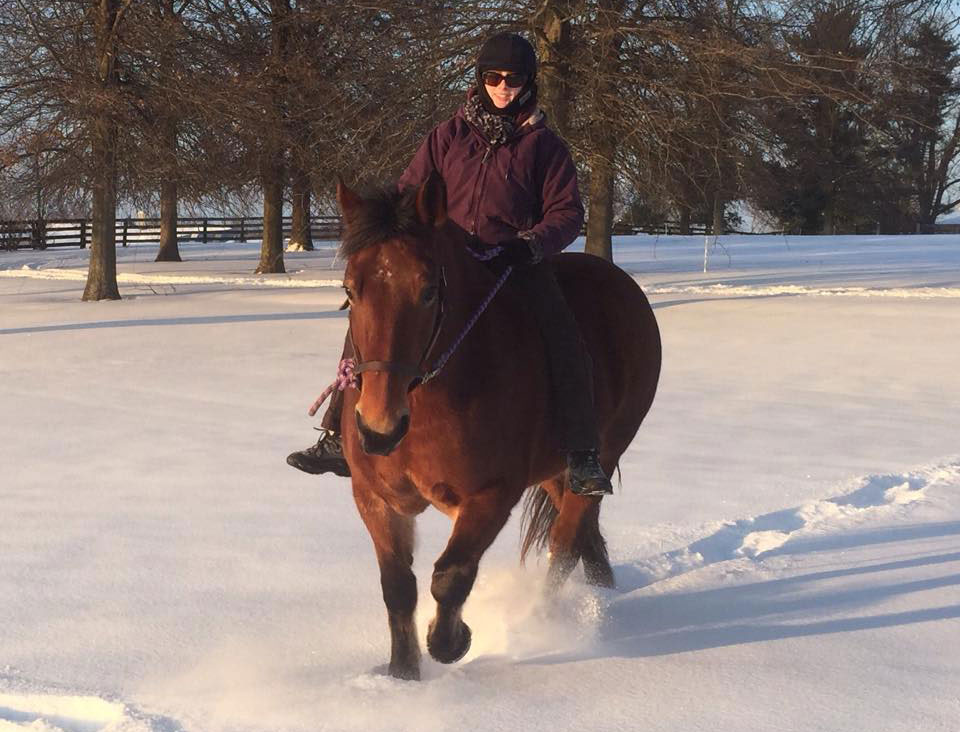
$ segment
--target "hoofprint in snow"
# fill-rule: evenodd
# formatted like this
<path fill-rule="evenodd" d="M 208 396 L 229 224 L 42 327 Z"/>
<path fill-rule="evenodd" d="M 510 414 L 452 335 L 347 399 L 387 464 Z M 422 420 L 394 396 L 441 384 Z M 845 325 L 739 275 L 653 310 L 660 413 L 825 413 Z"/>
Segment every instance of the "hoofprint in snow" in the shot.
<path fill-rule="evenodd" d="M 488 554 L 464 616 L 475 631 L 472 652 L 454 667 L 425 660 L 423 683 L 398 682 L 378 672 L 389 651 L 375 560 L 344 480 L 303 476 L 284 465 L 284 455 L 314 439 L 303 412 L 334 371 L 345 324 L 334 243 L 287 256 L 288 275 L 252 276 L 259 252 L 253 244 L 182 245 L 183 264 L 153 263 L 154 248 L 134 245 L 118 252 L 122 302 L 80 303 L 87 253 L 80 250 L 0 253 L 0 399 L 5 429 L 0 450 L 0 730 L 514 730 L 955 730 L 960 719 L 960 428 L 955 413 L 960 400 L 960 237 L 725 237 L 713 249 L 705 275 L 701 237 L 632 237 L 617 241 L 615 256 L 651 294 L 664 338 L 664 370 L 657 402 L 623 462 L 623 489 L 605 502 L 602 519 L 620 588 L 612 593 L 571 582 L 558 604 L 546 606 L 538 598 L 543 566 L 518 567 L 515 518 Z M 417 561 L 423 626 L 432 614 L 428 576 L 450 530 L 446 519 L 430 511 L 421 518 Z"/>

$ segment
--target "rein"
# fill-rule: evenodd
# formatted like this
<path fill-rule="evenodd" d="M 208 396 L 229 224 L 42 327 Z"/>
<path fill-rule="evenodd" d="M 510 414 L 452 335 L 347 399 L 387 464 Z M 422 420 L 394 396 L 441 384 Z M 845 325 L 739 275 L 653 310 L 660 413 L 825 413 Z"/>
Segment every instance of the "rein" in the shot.
<path fill-rule="evenodd" d="M 339 363 L 336 378 L 322 393 L 310 408 L 309 413 L 312 417 L 335 390 L 343 391 L 349 387 L 358 388 L 357 375 L 369 371 L 381 371 L 412 376 L 409 391 L 430 381 L 440 373 L 505 283 L 514 269 L 513 265 L 508 265 L 495 284 L 449 347 L 434 362 L 432 368 L 425 371 L 420 366 L 431 354 L 437 343 L 445 316 L 444 300 L 446 282 L 444 270 L 441 266 L 439 287 L 437 296 L 438 306 L 431 337 L 419 361 L 415 364 L 404 362 L 376 360 L 363 361 L 352 335 L 352 327 L 348 326 L 348 335 L 356 358 L 344 359 Z M 490 261 L 503 251 L 503 247 L 494 247 L 482 253 L 467 245 L 467 251 L 476 259 L 483 262 Z"/>

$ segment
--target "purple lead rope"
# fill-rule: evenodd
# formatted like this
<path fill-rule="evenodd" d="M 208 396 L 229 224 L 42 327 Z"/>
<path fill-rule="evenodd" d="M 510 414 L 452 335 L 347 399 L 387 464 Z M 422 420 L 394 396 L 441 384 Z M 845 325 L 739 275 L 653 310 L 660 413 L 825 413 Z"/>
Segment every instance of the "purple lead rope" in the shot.
<path fill-rule="evenodd" d="M 510 264 L 504 271 L 491 291 L 484 300 L 458 336 L 448 350 L 439 357 L 433 369 L 425 374 L 421 383 L 425 383 L 433 379 L 440 371 L 462 342 L 508 278 L 514 268 Z"/>
<path fill-rule="evenodd" d="M 425 383 L 436 377 L 476 323 L 506 281 L 513 270 L 513 265 L 508 265 L 490 292 L 450 347 L 436 361 L 433 368 L 423 376 L 421 383 Z M 342 391 L 348 388 L 356 388 L 357 384 L 355 372 L 356 364 L 355 359 L 350 358 L 341 360 L 338 366 L 336 378 L 322 393 L 311 406 L 308 413 L 313 417 L 325 401 L 332 395 L 335 390 Z M 503 247 L 493 247 L 482 252 L 476 250 L 472 247 L 467 246 L 468 252 L 477 260 L 486 262 L 491 260 L 503 251 Z"/>
<path fill-rule="evenodd" d="M 470 246 L 466 246 L 468 252 L 476 259 L 480 261 L 490 261 L 501 253 L 504 248 L 500 246 L 489 248 L 484 251 L 479 251 Z"/>
<path fill-rule="evenodd" d="M 311 417 L 315 415 L 324 402 L 328 399 L 335 390 L 343 391 L 349 387 L 356 387 L 356 377 L 354 371 L 356 364 L 355 359 L 349 358 L 340 361 L 335 379 L 322 393 L 311 406 L 308 413 Z"/>

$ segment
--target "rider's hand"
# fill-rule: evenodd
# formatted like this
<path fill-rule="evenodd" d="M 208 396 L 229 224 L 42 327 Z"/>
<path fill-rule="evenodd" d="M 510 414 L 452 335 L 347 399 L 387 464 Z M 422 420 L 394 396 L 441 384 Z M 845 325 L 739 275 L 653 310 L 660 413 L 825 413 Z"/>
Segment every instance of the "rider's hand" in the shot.
<path fill-rule="evenodd" d="M 500 242 L 498 246 L 502 247 L 503 251 L 495 258 L 498 263 L 520 267 L 531 266 L 540 262 L 544 255 L 542 246 L 538 238 L 534 236 L 520 236 Z"/>

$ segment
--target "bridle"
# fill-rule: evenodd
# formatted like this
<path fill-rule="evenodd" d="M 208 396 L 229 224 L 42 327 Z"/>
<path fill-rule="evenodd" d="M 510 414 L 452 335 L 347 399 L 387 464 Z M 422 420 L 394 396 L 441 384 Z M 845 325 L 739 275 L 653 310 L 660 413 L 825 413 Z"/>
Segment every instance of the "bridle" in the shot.
<path fill-rule="evenodd" d="M 348 335 L 354 355 L 354 359 L 342 359 L 339 365 L 336 378 L 315 401 L 308 411 L 311 417 L 335 390 L 342 391 L 349 387 L 361 388 L 359 373 L 376 371 L 393 373 L 410 378 L 408 392 L 430 381 L 438 375 L 506 281 L 513 269 L 512 265 L 506 267 L 496 283 L 453 342 L 436 360 L 431 368 L 424 370 L 422 364 L 428 360 L 438 341 L 445 316 L 445 302 L 446 278 L 442 265 L 438 284 L 437 307 L 431 336 L 417 364 L 407 362 L 380 360 L 363 361 L 353 337 L 352 324 L 348 325 Z M 477 260 L 488 261 L 502 252 L 502 247 L 496 247 L 480 253 L 468 244 L 467 249 Z M 349 308 L 349 300 L 341 308 Z"/>
<path fill-rule="evenodd" d="M 441 265 L 438 285 L 437 308 L 431 337 L 419 360 L 416 364 L 405 362 L 381 360 L 363 360 L 353 339 L 352 328 L 348 326 L 349 338 L 354 351 L 355 365 L 351 368 L 354 378 L 359 374 L 370 371 L 382 371 L 410 377 L 408 392 L 428 382 L 438 375 L 506 281 L 514 268 L 510 264 L 504 270 L 494 286 L 448 349 L 438 357 L 431 368 L 424 370 L 422 364 L 428 359 L 437 343 L 445 315 L 444 298 L 446 287 L 445 271 Z M 494 258 L 502 251 L 502 247 L 496 247 L 480 252 L 468 245 L 467 250 L 475 258 L 481 261 L 487 261 Z"/>
<path fill-rule="evenodd" d="M 441 266 L 438 282 L 438 287 L 436 299 L 436 311 L 431 336 L 419 359 L 416 363 L 392 360 L 363 360 L 359 350 L 353 338 L 352 319 L 348 326 L 348 333 L 356 364 L 353 368 L 354 376 L 371 371 L 392 373 L 402 377 L 409 377 L 409 384 L 408 391 L 413 391 L 416 387 L 433 379 L 442 366 L 427 370 L 423 369 L 423 364 L 427 361 L 437 343 L 445 317 L 445 299 L 446 281 L 444 269 Z"/>

